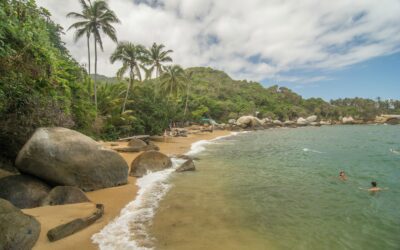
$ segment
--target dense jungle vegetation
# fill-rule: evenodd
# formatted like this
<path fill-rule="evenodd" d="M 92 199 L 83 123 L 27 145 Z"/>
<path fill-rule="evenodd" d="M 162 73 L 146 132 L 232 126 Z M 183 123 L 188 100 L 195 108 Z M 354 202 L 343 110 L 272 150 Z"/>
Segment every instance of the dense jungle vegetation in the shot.
<path fill-rule="evenodd" d="M 99 0 L 88 2 L 80 0 L 83 9 L 79 12 L 71 12 L 69 17 L 79 19 L 70 29 L 75 31 L 76 39 L 88 39 L 88 49 L 95 50 L 95 74 L 77 63 L 66 48 L 61 38 L 63 28 L 52 21 L 51 15 L 46 9 L 38 7 L 34 0 L 1 0 L 0 5 L 0 133 L 1 159 L 14 159 L 20 148 L 38 126 L 62 126 L 78 130 L 95 138 L 111 139 L 134 134 L 160 134 L 171 121 L 198 121 L 203 117 L 209 117 L 221 122 L 244 115 L 259 112 L 259 116 L 285 120 L 315 114 L 324 119 L 337 119 L 341 116 L 350 115 L 359 119 L 369 120 L 382 113 L 400 113 L 400 101 L 392 100 L 353 98 L 340 99 L 327 102 L 319 98 L 305 99 L 287 88 L 276 86 L 265 88 L 260 83 L 234 80 L 222 71 L 201 67 L 183 69 L 177 65 L 172 65 L 173 51 L 165 49 L 162 44 L 154 44 L 150 48 L 124 41 L 120 42 L 113 26 L 119 22 L 117 14 L 108 9 L 106 2 Z M 103 39 L 112 39 L 117 43 L 110 64 L 119 60 L 123 65 L 114 78 L 102 77 L 97 71 L 97 53 L 101 53 Z M 101 16 L 104 23 L 93 23 L 96 15 Z M 106 27 L 101 34 L 99 27 Z M 89 66 L 92 55 L 88 54 Z"/>

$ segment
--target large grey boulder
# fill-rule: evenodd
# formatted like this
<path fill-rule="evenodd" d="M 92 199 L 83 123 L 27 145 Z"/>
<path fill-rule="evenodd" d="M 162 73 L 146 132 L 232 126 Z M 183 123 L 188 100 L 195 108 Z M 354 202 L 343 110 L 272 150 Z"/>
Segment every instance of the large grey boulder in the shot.
<path fill-rule="evenodd" d="M 12 175 L 0 179 L 0 197 L 9 201 L 15 206 L 21 209 L 26 208 L 30 208 L 37 207 L 41 205 L 43 199 L 47 196 L 51 189 L 48 185 L 37 178 L 25 175 Z"/>
<path fill-rule="evenodd" d="M 119 185 L 127 183 L 128 171 L 128 166 L 124 159 L 115 151 L 104 147 L 89 137 L 82 134 L 76 131 L 64 128 L 56 127 L 52 128 L 38 128 L 33 135 L 20 151 L 16 160 L 16 167 L 22 172 L 31 174 L 49 182 L 59 185 L 76 186 L 85 191 L 95 190 Z"/>
<path fill-rule="evenodd" d="M 28 250 L 32 248 L 38 239 L 40 234 L 41 228 L 40 223 L 33 217 L 25 214 L 21 212 L 18 208 L 14 207 L 11 203 L 3 199 L 0 199 L 0 250 Z"/>
<path fill-rule="evenodd" d="M 47 196 L 42 202 L 42 206 L 50 205 L 51 206 L 56 205 L 60 205 L 76 203 L 88 202 L 90 201 L 82 190 L 76 187 L 70 186 L 58 186 L 54 188 L 53 188 Z"/>
<path fill-rule="evenodd" d="M 305 119 L 301 117 L 297 119 L 296 124 L 300 126 L 304 126 L 308 125 L 308 121 Z"/>
<path fill-rule="evenodd" d="M 146 151 L 141 154 L 132 162 L 130 175 L 133 176 L 137 177 L 141 177 L 145 175 L 149 172 L 153 172 L 163 170 L 172 166 L 172 162 L 169 157 L 164 154 L 157 151 L 156 151 L 150 150 L 152 151 Z"/>
<path fill-rule="evenodd" d="M 312 115 L 306 118 L 306 119 L 308 123 L 316 122 L 318 117 L 316 115 Z"/>
<path fill-rule="evenodd" d="M 345 124 L 354 124 L 354 122 L 355 122 L 353 117 L 351 116 L 346 116 L 348 117 L 343 117 L 342 119 L 342 123 Z"/>
<path fill-rule="evenodd" d="M 242 116 L 236 121 L 236 125 L 237 125 L 243 128 L 255 127 L 262 126 L 264 122 L 260 120 L 256 117 L 252 116 Z"/>
<path fill-rule="evenodd" d="M 179 166 L 176 170 L 176 172 L 193 171 L 196 169 L 195 166 L 194 161 L 191 159 L 186 160 L 181 166 Z"/>

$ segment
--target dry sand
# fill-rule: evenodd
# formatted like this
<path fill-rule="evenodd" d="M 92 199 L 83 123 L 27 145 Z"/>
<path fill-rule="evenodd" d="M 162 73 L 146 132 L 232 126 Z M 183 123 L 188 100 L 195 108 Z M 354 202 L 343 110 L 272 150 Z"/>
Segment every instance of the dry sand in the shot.
<path fill-rule="evenodd" d="M 93 203 L 84 203 L 56 206 L 48 206 L 29 209 L 24 209 L 23 212 L 34 216 L 41 224 L 41 232 L 40 237 L 33 249 L 35 250 L 54 249 L 98 249 L 97 245 L 93 244 L 90 238 L 94 234 L 99 231 L 114 218 L 119 215 L 121 209 L 127 204 L 135 198 L 137 192 L 136 179 L 130 176 L 127 185 L 99 190 L 86 193 L 88 197 Z M 95 211 L 95 203 L 100 203 L 105 205 L 105 212 L 103 217 L 87 228 L 84 229 L 75 234 L 55 242 L 49 242 L 46 235 L 48 230 L 59 225 L 77 218 L 88 216 Z M 182 154 L 189 151 L 191 144 L 200 140 L 209 140 L 221 136 L 227 135 L 231 132 L 225 131 L 214 131 L 212 134 L 207 132 L 188 136 L 189 137 L 169 138 L 168 143 L 162 142 L 155 142 L 160 147 L 160 151 L 166 154 Z M 129 165 L 141 153 L 120 153 Z M 116 142 L 122 147 L 128 143 Z M 109 142 L 104 145 L 111 145 Z"/>

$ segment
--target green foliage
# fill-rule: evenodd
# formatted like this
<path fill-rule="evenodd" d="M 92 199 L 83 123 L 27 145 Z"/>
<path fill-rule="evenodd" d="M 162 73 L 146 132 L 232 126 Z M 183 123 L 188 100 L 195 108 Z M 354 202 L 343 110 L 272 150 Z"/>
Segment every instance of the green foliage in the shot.
<path fill-rule="evenodd" d="M 89 129 L 93 117 L 92 106 L 88 101 L 90 97 L 81 84 L 84 80 L 86 74 L 77 63 L 71 58 L 60 39 L 61 28 L 50 20 L 48 11 L 37 7 L 34 1 L 25 1 L 9 0 L 0 2 L 0 44 L 2 44 L 0 51 L 0 143 L 2 150 L 1 155 L 6 157 L 13 158 L 32 132 L 39 126 L 59 126 L 80 128 L 84 130 Z"/>

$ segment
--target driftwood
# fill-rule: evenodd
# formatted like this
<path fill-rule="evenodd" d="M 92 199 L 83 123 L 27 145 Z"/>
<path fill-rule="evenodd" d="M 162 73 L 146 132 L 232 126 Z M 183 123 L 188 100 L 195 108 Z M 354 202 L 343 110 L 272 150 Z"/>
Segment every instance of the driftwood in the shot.
<path fill-rule="evenodd" d="M 104 213 L 104 205 L 102 204 L 96 204 L 96 211 L 91 215 L 87 217 L 81 218 L 76 219 L 64 224 L 58 226 L 48 231 L 47 235 L 48 239 L 52 242 L 64 238 L 77 232 L 89 226 L 94 223 L 94 222 L 100 218 L 101 218 Z"/>
<path fill-rule="evenodd" d="M 138 136 L 134 136 L 123 138 L 118 139 L 118 141 L 128 141 L 134 139 L 138 139 L 145 140 L 149 138 L 151 136 L 149 135 L 136 135 Z"/>

